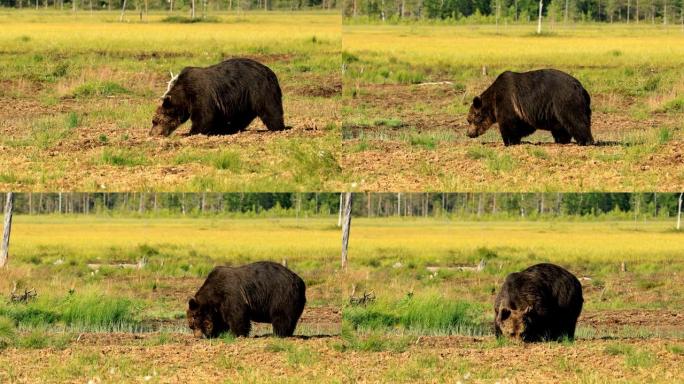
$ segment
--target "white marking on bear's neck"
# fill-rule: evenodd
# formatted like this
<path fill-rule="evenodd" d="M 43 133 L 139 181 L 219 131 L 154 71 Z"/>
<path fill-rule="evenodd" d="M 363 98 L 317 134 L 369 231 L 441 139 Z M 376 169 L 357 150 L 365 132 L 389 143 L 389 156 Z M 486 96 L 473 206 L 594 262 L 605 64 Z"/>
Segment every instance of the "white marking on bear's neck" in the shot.
<path fill-rule="evenodd" d="M 174 75 L 172 71 L 170 71 L 171 78 L 167 85 L 167 89 L 165 93 L 163 94 L 161 98 L 164 99 L 168 94 L 172 88 L 175 84 L 176 80 L 177 80 L 179 75 Z"/>

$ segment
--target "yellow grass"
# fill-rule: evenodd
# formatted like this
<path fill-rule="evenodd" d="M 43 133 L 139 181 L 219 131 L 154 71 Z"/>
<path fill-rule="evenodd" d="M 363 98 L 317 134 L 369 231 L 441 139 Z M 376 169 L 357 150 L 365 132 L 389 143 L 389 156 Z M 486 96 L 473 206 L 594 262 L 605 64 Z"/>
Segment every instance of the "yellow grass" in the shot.
<path fill-rule="evenodd" d="M 0 13 L 0 21 L 3 25 L 3 32 L 0 36 L 0 42 L 5 49 L 27 45 L 18 39 L 25 35 L 31 38 L 30 46 L 39 51 L 51 49 L 68 49 L 70 53 L 98 45 L 108 50 L 145 51 L 154 52 L 159 49 L 170 52 L 205 50 L 207 54 L 213 54 L 213 48 L 229 49 L 239 47 L 246 43 L 276 48 L 273 41 L 278 41 L 282 44 L 288 44 L 294 41 L 315 37 L 329 41 L 339 41 L 341 37 L 340 16 L 331 12 L 300 12 L 294 13 L 280 12 L 239 15 L 221 13 L 217 14 L 221 22 L 217 23 L 182 24 L 160 23 L 159 21 L 169 15 L 162 12 L 151 14 L 147 22 L 118 23 L 118 12 L 97 13 L 91 17 L 84 13 L 74 18 L 68 14 L 34 12 L 22 13 Z M 130 20 L 137 22 L 137 17 Z"/>
<path fill-rule="evenodd" d="M 346 25 L 343 29 L 343 49 L 352 52 L 370 52 L 393 55 L 400 59 L 425 64 L 443 63 L 480 66 L 485 65 L 506 66 L 551 65 L 585 66 L 598 67 L 603 66 L 614 67 L 638 65 L 679 65 L 684 59 L 684 33 L 676 27 L 665 29 L 661 27 L 613 27 L 605 26 L 590 27 L 582 26 L 575 28 L 560 30 L 555 35 L 539 37 L 534 36 L 529 26 L 501 28 L 498 35 L 494 26 L 358 26 Z M 617 57 L 613 51 L 621 51 Z"/>
<path fill-rule="evenodd" d="M 39 217 L 17 216 L 13 225 L 12 242 L 12 253 L 28 257 L 44 249 L 67 249 L 73 256 L 102 257 L 111 249 L 129 250 L 144 244 L 152 247 L 191 250 L 222 260 L 230 260 L 239 256 L 254 260 L 260 259 L 282 261 L 282 259 L 322 258 L 335 255 L 339 240 L 335 219 L 215 219 L 131 219 Z"/>
<path fill-rule="evenodd" d="M 355 220 L 351 241 L 351 257 L 371 258 L 381 255 L 390 259 L 394 253 L 397 259 L 420 259 L 436 262 L 461 261 L 482 246 L 495 251 L 501 256 L 522 261 L 531 253 L 551 261 L 575 263 L 579 260 L 588 260 L 599 262 L 628 261 L 661 261 L 679 257 L 684 249 L 684 234 L 671 231 L 675 222 L 479 222 L 460 222 L 423 219 L 382 221 L 370 219 Z"/>
<path fill-rule="evenodd" d="M 560 263 L 587 260 L 595 262 L 633 261 L 656 262 L 680 257 L 684 248 L 684 234 L 672 230 L 675 222 L 663 221 L 644 222 L 618 221 L 594 222 L 505 222 L 464 222 L 429 219 L 376 219 L 354 218 L 350 240 L 350 258 L 352 267 L 356 261 L 376 258 L 402 261 L 419 260 L 437 263 L 464 262 L 472 259 L 479 248 L 488 248 L 509 259 L 524 260 L 531 254 Z M 111 249 L 132 249 L 143 244 L 153 247 L 192 249 L 221 260 L 241 259 L 304 260 L 323 260 L 336 262 L 340 249 L 340 232 L 336 225 L 336 217 L 325 219 L 169 219 L 71 218 L 17 216 L 13 227 L 12 253 L 27 257 L 46 249 L 69 249 L 76 255 L 101 257 Z"/>

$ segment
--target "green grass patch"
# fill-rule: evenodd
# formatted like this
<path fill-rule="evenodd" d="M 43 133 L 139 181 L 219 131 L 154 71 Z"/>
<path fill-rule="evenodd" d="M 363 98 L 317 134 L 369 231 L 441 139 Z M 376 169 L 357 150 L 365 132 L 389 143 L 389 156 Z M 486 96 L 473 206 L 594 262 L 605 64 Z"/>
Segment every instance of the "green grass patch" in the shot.
<path fill-rule="evenodd" d="M 382 119 L 378 119 L 374 120 L 373 125 L 376 126 L 384 126 L 392 128 L 399 128 L 405 125 L 403 121 L 401 119 L 393 118 L 380 118 Z"/>
<path fill-rule="evenodd" d="M 635 368 L 647 368 L 653 366 L 655 363 L 655 356 L 651 353 L 647 351 L 637 351 L 627 354 L 625 359 L 625 363 L 628 367 Z"/>
<path fill-rule="evenodd" d="M 672 344 L 674 345 L 668 345 L 666 348 L 667 351 L 673 354 L 678 355 L 684 355 L 684 346 L 682 345 L 676 345 Z"/>
<path fill-rule="evenodd" d="M 17 176 L 16 173 L 12 172 L 7 172 L 9 173 L 0 173 L 0 183 L 15 184 L 34 184 L 35 180 L 28 178 Z"/>
<path fill-rule="evenodd" d="M 121 149 L 103 148 L 99 161 L 102 164 L 118 166 L 135 166 L 144 165 L 148 162 L 145 156 L 132 150 Z"/>
<path fill-rule="evenodd" d="M 21 328 L 42 328 L 60 324 L 64 326 L 87 330 L 128 329 L 137 326 L 139 322 L 135 318 L 137 307 L 136 303 L 130 299 L 106 296 L 91 293 L 83 295 L 71 294 L 59 299 L 40 298 L 27 304 L 6 304 L 0 307 L 0 316 L 10 319 Z"/>
<path fill-rule="evenodd" d="M 71 129 L 76 128 L 79 124 L 80 121 L 78 116 L 75 112 L 71 112 L 67 115 L 66 122 L 66 126 Z"/>
<path fill-rule="evenodd" d="M 409 143 L 414 146 L 422 147 L 426 149 L 434 149 L 437 144 L 437 140 L 433 136 L 416 133 L 409 136 Z"/>
<path fill-rule="evenodd" d="M 279 353 L 286 353 L 286 358 L 289 365 L 295 367 L 311 365 L 318 361 L 318 358 L 311 349 L 305 346 L 299 346 L 287 340 L 275 339 L 265 347 L 266 352 Z"/>
<path fill-rule="evenodd" d="M 71 119 L 68 115 L 66 118 L 58 115 L 56 116 L 43 117 L 32 121 L 30 129 L 31 135 L 31 142 L 26 144 L 34 144 L 43 149 L 49 148 L 61 140 L 67 138 L 72 131 L 71 123 Z"/>
<path fill-rule="evenodd" d="M 72 96 L 77 97 L 111 96 L 130 93 L 130 91 L 114 81 L 90 81 L 76 87 L 72 92 Z"/>
<path fill-rule="evenodd" d="M 543 149 L 537 147 L 533 147 L 529 149 L 529 154 L 534 157 L 539 159 L 548 160 L 549 158 L 548 152 Z"/>
<path fill-rule="evenodd" d="M 424 332 L 446 334 L 458 333 L 473 334 L 480 334 L 484 331 L 480 321 L 481 313 L 481 306 L 462 301 L 448 300 L 439 295 L 431 294 L 432 295 L 408 296 L 398 301 L 378 301 L 364 307 L 348 307 L 343 310 L 343 320 L 355 329 L 374 330 L 382 329 L 399 328 Z"/>
<path fill-rule="evenodd" d="M 644 368 L 652 366 L 655 362 L 655 358 L 653 354 L 647 351 L 639 351 L 630 345 L 618 344 L 612 344 L 605 347 L 604 352 L 609 355 L 615 356 L 619 356 L 621 355 L 625 357 L 625 365 L 632 368 Z"/>
<path fill-rule="evenodd" d="M 676 98 L 667 102 L 663 105 L 662 109 L 664 112 L 675 113 L 679 113 L 684 112 L 684 97 L 679 97 L 681 98 Z"/>
<path fill-rule="evenodd" d="M 60 304 L 60 320 L 69 325 L 102 327 L 107 328 L 112 326 L 127 325 L 135 324 L 133 313 L 135 309 L 134 304 L 131 300 L 124 298 L 118 298 L 95 295 L 70 295 Z"/>
<path fill-rule="evenodd" d="M 162 19 L 161 18 L 161 22 L 166 23 L 194 24 L 195 23 L 217 23 L 221 22 L 221 18 L 213 16 L 197 17 L 193 18 L 184 16 L 179 16 L 175 15 L 173 16 L 169 16 Z"/>
<path fill-rule="evenodd" d="M 483 160 L 488 170 L 495 172 L 502 172 L 511 171 L 515 165 L 515 161 L 510 154 L 505 153 L 499 154 L 496 150 L 485 147 L 472 147 L 467 150 L 466 157 L 476 160 Z"/>
<path fill-rule="evenodd" d="M 330 150 L 323 148 L 317 147 L 309 143 L 297 140 L 294 140 L 286 143 L 284 142 L 280 145 L 284 158 L 283 162 L 285 166 L 281 169 L 287 170 L 291 173 L 293 182 L 299 185 L 303 185 L 309 188 L 320 188 L 328 180 L 333 179 L 341 174 L 342 169 L 334 153 Z"/>
<path fill-rule="evenodd" d="M 233 172 L 239 172 L 242 163 L 241 161 L 240 154 L 236 151 L 221 151 L 214 154 L 207 155 L 210 159 L 211 164 L 217 169 L 222 170 L 229 170 Z"/>
<path fill-rule="evenodd" d="M 673 137 L 673 133 L 671 129 L 667 127 L 661 127 L 659 131 L 658 132 L 658 140 L 659 144 L 663 145 L 670 141 Z"/>
<path fill-rule="evenodd" d="M 342 341 L 334 343 L 332 346 L 335 350 L 342 352 L 349 351 L 374 352 L 381 352 L 388 351 L 396 353 L 400 353 L 405 351 L 416 338 L 409 336 L 391 336 L 379 331 L 363 334 L 358 334 L 351 329 L 348 325 L 343 324 L 343 328 L 341 334 Z"/>
<path fill-rule="evenodd" d="M 53 333 L 39 329 L 34 329 L 16 339 L 16 346 L 20 348 L 35 349 L 53 348 L 61 350 L 67 348 L 74 338 L 74 335 L 69 333 Z"/>
<path fill-rule="evenodd" d="M 8 317 L 2 316 L 0 319 L 0 350 L 5 349 L 13 343 L 16 338 L 16 331 L 14 321 Z"/>

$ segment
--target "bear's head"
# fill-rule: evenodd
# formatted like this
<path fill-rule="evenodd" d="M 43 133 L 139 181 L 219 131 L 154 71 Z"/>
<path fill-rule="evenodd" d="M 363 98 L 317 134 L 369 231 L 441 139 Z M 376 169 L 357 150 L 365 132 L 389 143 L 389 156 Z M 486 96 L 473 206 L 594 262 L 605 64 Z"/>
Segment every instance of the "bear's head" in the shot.
<path fill-rule="evenodd" d="M 177 98 L 171 95 L 165 95 L 162 100 L 162 104 L 158 106 L 152 120 L 152 127 L 150 133 L 151 136 L 168 136 L 179 126 L 188 120 L 190 116 L 188 108 L 182 105 Z"/>
<path fill-rule="evenodd" d="M 528 306 L 524 309 L 513 309 L 503 306 L 498 311 L 496 321 L 501 331 L 503 336 L 509 337 L 516 340 L 524 340 L 524 335 L 530 321 L 530 313 L 532 308 Z"/>
<path fill-rule="evenodd" d="M 199 302 L 194 298 L 190 298 L 188 304 L 188 308 L 186 312 L 187 319 L 189 328 L 193 331 L 194 336 L 198 338 L 214 336 L 214 322 L 211 313 L 201 306 Z"/>
<path fill-rule="evenodd" d="M 480 136 L 486 132 L 496 121 L 493 111 L 489 107 L 484 105 L 481 97 L 477 96 L 473 99 L 467 118 L 467 120 L 470 126 L 467 132 L 467 135 L 472 138 Z"/>

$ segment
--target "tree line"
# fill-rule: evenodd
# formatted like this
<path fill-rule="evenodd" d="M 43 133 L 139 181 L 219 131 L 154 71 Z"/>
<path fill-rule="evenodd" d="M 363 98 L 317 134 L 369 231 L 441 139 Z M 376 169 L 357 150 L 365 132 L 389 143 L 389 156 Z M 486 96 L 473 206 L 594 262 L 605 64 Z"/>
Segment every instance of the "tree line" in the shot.
<path fill-rule="evenodd" d="M 610 217 L 618 219 L 672 217 L 677 215 L 679 194 L 669 193 L 353 193 L 352 215 L 356 217 L 456 217 L 476 219 L 481 218 L 538 218 L 567 216 L 588 217 Z M 214 216 L 218 215 L 255 217 L 260 216 L 291 217 L 323 216 L 338 215 L 342 207 L 342 195 L 338 193 L 163 193 L 139 192 L 135 193 L 17 193 L 14 197 L 14 213 L 24 215 L 61 214 L 88 215 L 173 216 Z M 0 197 L 0 207 L 4 207 L 6 197 L 3 193 Z"/>
<path fill-rule="evenodd" d="M 76 11 L 81 9 L 90 10 L 120 10 L 125 9 L 146 12 L 150 10 L 191 10 L 196 6 L 206 12 L 210 10 L 219 11 L 277 10 L 327 9 L 335 9 L 337 5 L 337 0 L 200 0 L 186 0 L 0 0 L 0 6 L 5 7 L 45 9 L 69 9 Z"/>
<path fill-rule="evenodd" d="M 288 216 L 307 215 L 337 215 L 339 200 L 339 193 L 154 193 L 150 192 L 104 193 L 70 193 L 14 193 L 14 213 L 26 215 L 61 214 L 88 215 L 149 215 L 168 216 L 237 215 L 255 216 L 262 215 Z M 0 205 L 4 206 L 6 195 L 1 195 Z"/>
<path fill-rule="evenodd" d="M 395 216 L 434 217 L 444 216 L 470 218 L 537 218 L 566 216 L 593 217 L 611 217 L 619 219 L 657 217 L 675 217 L 678 213 L 678 202 L 681 194 L 669 193 L 368 193 L 362 194 L 358 193 L 354 196 L 352 211 L 355 217 Z"/>
<path fill-rule="evenodd" d="M 475 0 L 344 0 L 342 5 L 344 16 L 352 18 L 364 17 L 368 19 L 389 22 L 396 22 L 412 19 L 451 20 L 469 20 L 474 22 L 511 23 L 537 21 L 540 3 L 542 7 L 542 15 L 544 20 L 559 22 L 581 21 L 666 24 L 684 24 L 684 0 Z"/>

